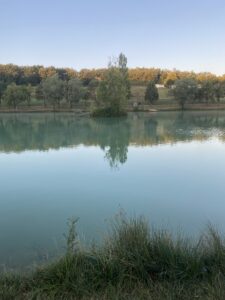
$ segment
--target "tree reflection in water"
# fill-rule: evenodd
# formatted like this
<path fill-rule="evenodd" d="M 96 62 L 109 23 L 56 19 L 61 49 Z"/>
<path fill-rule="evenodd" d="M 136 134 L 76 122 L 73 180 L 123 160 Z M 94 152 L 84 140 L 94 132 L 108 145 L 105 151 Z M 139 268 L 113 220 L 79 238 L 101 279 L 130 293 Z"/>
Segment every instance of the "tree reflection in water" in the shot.
<path fill-rule="evenodd" d="M 142 146 L 151 146 L 168 143 L 172 144 L 178 142 L 183 142 L 193 140 L 204 141 L 216 135 L 220 140 L 225 141 L 225 113 L 221 111 L 211 111 L 199 112 L 194 112 L 133 113 L 126 118 L 116 119 L 104 119 L 80 118 L 76 117 L 72 114 L 0 114 L 0 151 L 5 153 L 14 152 L 21 152 L 27 150 L 33 150 L 46 151 L 50 149 L 57 149 L 71 147 L 80 145 L 91 146 L 98 146 L 105 152 L 105 156 L 112 168 L 117 168 L 127 161 L 128 151 L 129 145 Z"/>

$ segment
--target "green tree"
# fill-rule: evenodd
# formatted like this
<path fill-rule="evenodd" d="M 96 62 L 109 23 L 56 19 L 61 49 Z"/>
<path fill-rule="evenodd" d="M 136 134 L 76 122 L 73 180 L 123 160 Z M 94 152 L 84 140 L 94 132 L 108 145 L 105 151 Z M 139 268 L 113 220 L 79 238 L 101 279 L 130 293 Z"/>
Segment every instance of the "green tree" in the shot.
<path fill-rule="evenodd" d="M 179 78 L 177 74 L 177 72 L 173 71 L 172 72 L 168 72 L 168 73 L 164 81 L 164 85 L 168 88 L 171 88 Z"/>
<path fill-rule="evenodd" d="M 225 86 L 223 82 L 214 78 L 210 78 L 200 82 L 199 87 L 200 85 L 198 99 L 201 102 L 206 102 L 208 103 L 217 101 L 218 103 L 225 95 Z"/>
<path fill-rule="evenodd" d="M 35 91 L 35 98 L 40 101 L 43 101 L 44 107 L 46 107 L 46 102 L 43 90 L 43 86 L 41 82 L 40 84 L 36 86 Z"/>
<path fill-rule="evenodd" d="M 104 116 L 104 112 L 108 116 L 118 116 L 124 114 L 124 109 L 127 102 L 128 95 L 127 84 L 124 75 L 124 71 L 121 63 L 118 58 L 114 63 L 110 62 L 105 76 L 105 80 L 101 81 L 97 90 L 97 102 L 101 108 L 98 112 L 102 113 Z M 97 112 L 93 114 L 97 116 Z"/>
<path fill-rule="evenodd" d="M 95 79 L 92 79 L 89 83 L 87 89 L 87 98 L 90 99 L 97 101 L 96 100 L 96 92 L 97 88 L 99 85 L 99 80 Z"/>
<path fill-rule="evenodd" d="M 59 78 L 57 74 L 55 75 L 54 75 L 45 79 L 42 83 L 43 90 L 43 94 L 47 102 L 52 105 L 55 110 L 57 104 L 58 107 L 60 107 L 60 103 L 64 96 L 65 85 L 63 81 L 60 79 Z"/>
<path fill-rule="evenodd" d="M 3 97 L 3 101 L 6 105 L 11 106 L 15 108 L 17 108 L 18 105 L 23 102 L 27 102 L 27 104 L 29 104 L 31 99 L 31 93 L 30 88 L 22 85 L 16 85 L 15 83 L 11 83 L 13 84 L 8 85 L 4 93 Z"/>
<path fill-rule="evenodd" d="M 216 95 L 215 82 L 214 80 L 206 80 L 201 83 L 201 92 L 202 100 L 208 102 L 206 103 L 212 102 L 216 101 L 215 100 Z"/>
<path fill-rule="evenodd" d="M 214 94 L 217 102 L 220 102 L 221 98 L 223 98 L 225 95 L 225 84 L 223 82 L 217 81 L 214 84 Z"/>
<path fill-rule="evenodd" d="M 126 86 L 127 94 L 127 98 L 128 100 L 131 96 L 131 88 L 129 78 L 129 76 L 127 64 L 127 57 L 122 53 L 120 53 L 118 60 L 118 65 L 124 81 L 124 85 Z"/>
<path fill-rule="evenodd" d="M 17 97 L 18 95 L 17 91 L 17 87 L 15 83 L 11 83 L 13 84 L 9 84 L 6 89 L 3 95 L 3 103 L 10 107 L 14 107 L 15 108 L 17 107 L 19 98 Z"/>
<path fill-rule="evenodd" d="M 149 82 L 146 89 L 145 96 L 145 101 L 150 103 L 153 104 L 159 99 L 159 95 L 158 90 L 154 82 L 155 81 L 149 81 Z"/>
<path fill-rule="evenodd" d="M 85 89 L 82 84 L 81 80 L 80 80 L 76 78 L 73 78 L 69 80 L 66 85 L 66 99 L 72 109 L 73 104 L 77 103 L 84 97 L 85 93 Z"/>
<path fill-rule="evenodd" d="M 20 102 L 26 102 L 28 106 L 30 105 L 31 101 L 32 89 L 31 85 L 29 85 L 27 86 L 23 85 L 18 87 L 19 89 Z"/>
<path fill-rule="evenodd" d="M 176 81 L 175 82 L 175 86 L 172 92 L 175 98 L 179 103 L 180 104 L 182 109 L 184 109 L 185 103 L 189 101 L 189 102 L 193 102 L 196 98 L 198 94 L 198 84 L 196 80 L 191 78 L 183 78 L 185 79 L 180 79 Z"/>
<path fill-rule="evenodd" d="M 7 86 L 6 85 L 3 81 L 0 80 L 0 106 L 2 102 L 3 95 Z"/>

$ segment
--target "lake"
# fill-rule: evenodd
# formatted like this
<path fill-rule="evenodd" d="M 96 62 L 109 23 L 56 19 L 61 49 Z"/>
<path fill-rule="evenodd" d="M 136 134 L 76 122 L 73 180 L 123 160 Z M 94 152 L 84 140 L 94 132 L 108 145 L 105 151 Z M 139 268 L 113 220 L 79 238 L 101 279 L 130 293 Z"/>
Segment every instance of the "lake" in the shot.
<path fill-rule="evenodd" d="M 0 114 L 0 266 L 10 268 L 25 267 L 48 260 L 60 254 L 65 244 L 64 235 L 67 230 L 67 218 L 79 217 L 78 230 L 84 243 L 93 239 L 99 241 L 105 233 L 114 215 L 122 211 L 133 216 L 145 215 L 154 226 L 168 229 L 175 232 L 181 231 L 188 235 L 197 235 L 204 230 L 209 221 L 223 231 L 225 226 L 225 112 L 213 111 L 199 112 L 191 112 L 131 113 L 127 118 L 117 119 L 101 119 L 79 118 L 72 114 Z"/>

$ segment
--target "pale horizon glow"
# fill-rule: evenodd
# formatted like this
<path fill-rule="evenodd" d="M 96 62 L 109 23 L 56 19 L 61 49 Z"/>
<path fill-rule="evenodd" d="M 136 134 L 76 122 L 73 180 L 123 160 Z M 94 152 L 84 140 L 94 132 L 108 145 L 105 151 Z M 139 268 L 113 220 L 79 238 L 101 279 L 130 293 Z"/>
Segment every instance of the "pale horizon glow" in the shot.
<path fill-rule="evenodd" d="M 141 67 L 148 68 L 175 69 L 183 71 L 210 72 L 220 75 L 225 74 L 225 36 L 224 32 L 225 24 L 225 0 L 174 0 L 168 1 L 138 0 L 89 0 L 83 1 L 63 0 L 0 0 L 0 64 L 12 63 L 18 65 L 37 65 L 61 67 L 68 67 L 78 70 L 86 68 L 103 68 L 107 66 L 109 57 L 118 55 L 121 51 L 128 57 L 128 64 L 129 68 Z"/>

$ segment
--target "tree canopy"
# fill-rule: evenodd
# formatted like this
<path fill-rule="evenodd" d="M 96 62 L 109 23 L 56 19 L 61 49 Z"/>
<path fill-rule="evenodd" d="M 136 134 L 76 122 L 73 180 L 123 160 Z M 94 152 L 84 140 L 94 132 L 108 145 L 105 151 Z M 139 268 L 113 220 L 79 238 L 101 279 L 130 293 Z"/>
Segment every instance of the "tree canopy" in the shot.
<path fill-rule="evenodd" d="M 158 90 L 154 82 L 155 81 L 149 81 L 149 82 L 146 89 L 145 96 L 145 101 L 150 103 L 153 104 L 159 99 L 159 95 Z"/>
<path fill-rule="evenodd" d="M 184 79 L 176 80 L 175 83 L 175 87 L 173 90 L 173 94 L 175 98 L 180 104 L 182 108 L 183 110 L 184 108 L 184 106 L 187 101 L 191 102 L 195 100 L 198 94 L 198 86 L 197 81 L 191 78 L 186 78 Z"/>
<path fill-rule="evenodd" d="M 13 84 L 8 85 L 3 95 L 3 103 L 4 103 L 9 106 L 14 106 L 12 107 L 17 108 L 18 105 L 23 102 L 27 102 L 28 106 L 30 103 L 31 95 L 31 91 L 29 86 L 19 85 L 21 86 L 14 84 L 16 83 L 11 83 Z"/>
<path fill-rule="evenodd" d="M 102 113 L 108 116 L 118 116 L 123 114 L 124 108 L 127 103 L 127 100 L 129 96 L 129 89 L 130 89 L 127 71 L 127 60 L 124 54 L 120 54 L 119 58 L 109 62 L 108 69 L 105 76 L 104 80 L 100 82 L 99 86 L 97 90 L 97 104 L 103 108 L 103 112 L 101 108 L 100 110 Z"/>
<path fill-rule="evenodd" d="M 64 95 L 65 84 L 64 83 L 59 77 L 56 73 L 55 75 L 52 76 L 47 78 L 43 81 L 42 86 L 43 90 L 43 94 L 47 102 L 54 107 L 55 110 L 56 104 L 59 108 L 60 104 L 60 101 L 63 99 Z"/>

